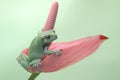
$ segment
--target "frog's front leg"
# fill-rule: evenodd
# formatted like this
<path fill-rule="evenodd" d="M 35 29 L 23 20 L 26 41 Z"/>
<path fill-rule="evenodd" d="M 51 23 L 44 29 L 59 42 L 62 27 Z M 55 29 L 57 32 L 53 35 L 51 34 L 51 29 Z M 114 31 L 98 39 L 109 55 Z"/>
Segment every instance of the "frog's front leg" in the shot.
<path fill-rule="evenodd" d="M 18 63 L 25 69 L 28 71 L 29 64 L 28 61 L 28 57 L 24 54 L 21 53 L 19 57 L 17 59 Z"/>
<path fill-rule="evenodd" d="M 51 51 L 53 50 L 48 50 L 48 47 L 45 47 L 44 50 L 44 52 L 46 55 L 55 54 L 58 56 L 62 55 L 61 54 L 61 51 L 59 50 L 55 50 Z"/>

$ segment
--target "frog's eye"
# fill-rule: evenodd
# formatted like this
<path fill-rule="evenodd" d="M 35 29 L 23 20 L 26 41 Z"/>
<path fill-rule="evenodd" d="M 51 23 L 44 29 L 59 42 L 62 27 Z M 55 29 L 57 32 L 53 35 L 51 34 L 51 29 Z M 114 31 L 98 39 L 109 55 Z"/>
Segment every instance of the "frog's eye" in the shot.
<path fill-rule="evenodd" d="M 46 35 L 45 37 L 46 39 L 50 39 L 50 35 Z"/>
<path fill-rule="evenodd" d="M 52 31 L 55 33 L 55 30 Z"/>

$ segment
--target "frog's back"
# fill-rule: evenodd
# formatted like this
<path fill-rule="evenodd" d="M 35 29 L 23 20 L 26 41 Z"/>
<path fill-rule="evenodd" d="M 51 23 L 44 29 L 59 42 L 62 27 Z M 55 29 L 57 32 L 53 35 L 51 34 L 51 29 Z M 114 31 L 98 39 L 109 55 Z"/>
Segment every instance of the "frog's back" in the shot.
<path fill-rule="evenodd" d="M 31 43 L 30 48 L 29 46 L 28 56 L 30 61 L 31 61 L 38 58 L 41 59 L 44 57 L 44 50 L 42 46 L 42 37 L 41 39 L 37 37 L 35 37 Z"/>

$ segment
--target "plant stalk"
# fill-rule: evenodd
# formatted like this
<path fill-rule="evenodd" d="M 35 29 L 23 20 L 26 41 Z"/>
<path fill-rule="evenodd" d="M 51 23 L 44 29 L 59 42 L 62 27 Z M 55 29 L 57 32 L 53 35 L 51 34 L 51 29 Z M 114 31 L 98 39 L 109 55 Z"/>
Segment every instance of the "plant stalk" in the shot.
<path fill-rule="evenodd" d="M 35 78 L 42 72 L 38 73 L 32 73 L 28 80 L 35 80 Z"/>

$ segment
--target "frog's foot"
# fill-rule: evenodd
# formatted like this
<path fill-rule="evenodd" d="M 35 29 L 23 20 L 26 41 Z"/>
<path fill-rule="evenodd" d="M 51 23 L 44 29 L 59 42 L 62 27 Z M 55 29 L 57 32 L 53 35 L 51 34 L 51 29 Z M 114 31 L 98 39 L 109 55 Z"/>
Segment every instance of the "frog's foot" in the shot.
<path fill-rule="evenodd" d="M 58 56 L 62 55 L 61 50 L 55 50 L 54 53 Z"/>
<path fill-rule="evenodd" d="M 28 64 L 31 66 L 36 70 L 34 71 L 40 72 L 41 70 L 40 71 L 41 62 L 40 64 L 41 60 L 39 59 L 35 59 L 37 60 L 34 60 Z"/>
<path fill-rule="evenodd" d="M 40 68 L 41 64 L 40 63 L 36 64 L 32 65 L 32 67 L 36 70 L 34 71 L 39 71 L 37 72 L 41 71 Z"/>

